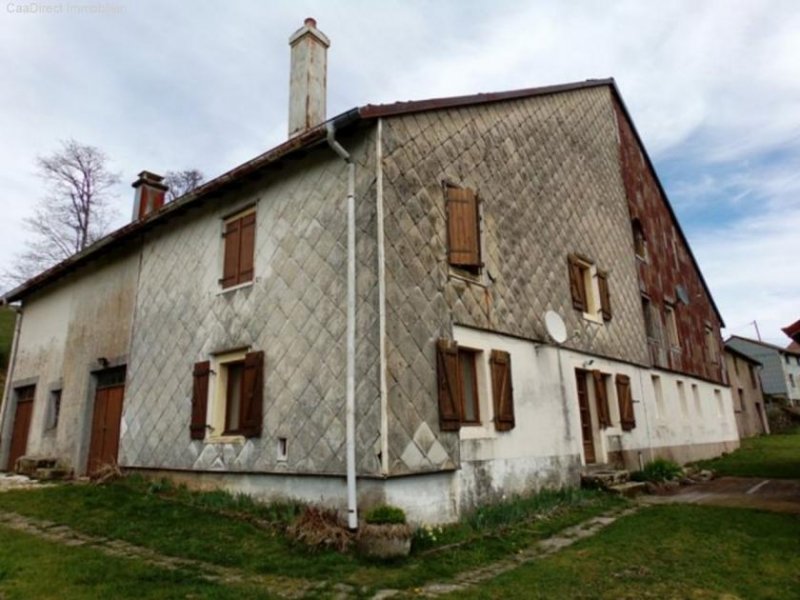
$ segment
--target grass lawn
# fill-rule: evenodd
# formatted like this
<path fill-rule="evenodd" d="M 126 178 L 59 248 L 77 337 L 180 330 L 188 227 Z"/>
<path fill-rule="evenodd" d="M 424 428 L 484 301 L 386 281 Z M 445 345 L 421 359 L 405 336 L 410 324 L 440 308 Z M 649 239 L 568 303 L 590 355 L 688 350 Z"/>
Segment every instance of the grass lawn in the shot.
<path fill-rule="evenodd" d="M 175 598 L 214 599 L 265 598 L 264 592 L 254 589 L 226 587 L 202 580 L 192 573 L 155 568 L 137 560 L 109 557 L 89 548 L 64 546 L 0 527 L 0 599 L 92 599 L 102 598 L 125 599 L 162 599 Z"/>
<path fill-rule="evenodd" d="M 562 552 L 507 573 L 478 589 L 456 595 L 460 598 L 701 598 L 800 598 L 800 517 L 741 509 L 703 507 L 687 505 L 664 505 L 643 509 L 632 516 L 621 519 L 594 537 L 580 542 Z"/>
<path fill-rule="evenodd" d="M 506 556 L 561 529 L 623 504 L 620 500 L 598 492 L 575 490 L 545 493 L 528 499 L 518 499 L 498 506 L 485 508 L 463 522 L 438 532 L 435 540 L 421 540 L 411 558 L 388 565 L 371 563 L 352 554 L 341 554 L 331 551 L 310 552 L 287 541 L 282 530 L 294 512 L 291 506 L 268 508 L 221 493 L 195 493 L 131 476 L 106 486 L 62 485 L 34 490 L 11 491 L 0 494 L 0 509 L 63 524 L 87 534 L 124 540 L 169 555 L 201 560 L 249 572 L 353 584 L 367 591 L 383 587 L 410 588 L 432 580 L 445 579 L 459 572 Z M 256 518 L 261 521 L 261 525 L 251 522 Z"/>
<path fill-rule="evenodd" d="M 743 439 L 739 450 L 717 459 L 698 462 L 699 466 L 712 469 L 720 475 L 748 477 L 783 478 L 800 479 L 800 429 L 792 433 L 763 436 Z"/>

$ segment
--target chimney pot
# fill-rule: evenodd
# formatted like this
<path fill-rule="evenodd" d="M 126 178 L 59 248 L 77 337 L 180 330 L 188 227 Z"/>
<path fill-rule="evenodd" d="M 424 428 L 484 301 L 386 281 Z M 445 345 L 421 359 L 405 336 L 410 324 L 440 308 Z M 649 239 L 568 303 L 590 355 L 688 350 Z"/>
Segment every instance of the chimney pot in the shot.
<path fill-rule="evenodd" d="M 330 45 L 329 38 L 316 28 L 316 20 L 310 17 L 305 19 L 304 25 L 289 38 L 291 56 L 290 71 L 289 128 L 289 138 L 293 137 L 324 122 L 326 117 L 327 50 Z"/>
<path fill-rule="evenodd" d="M 161 208 L 164 204 L 168 186 L 163 183 L 164 177 L 145 170 L 139 173 L 137 180 L 133 182 L 132 186 L 135 190 L 133 214 L 133 220 L 136 221 Z"/>

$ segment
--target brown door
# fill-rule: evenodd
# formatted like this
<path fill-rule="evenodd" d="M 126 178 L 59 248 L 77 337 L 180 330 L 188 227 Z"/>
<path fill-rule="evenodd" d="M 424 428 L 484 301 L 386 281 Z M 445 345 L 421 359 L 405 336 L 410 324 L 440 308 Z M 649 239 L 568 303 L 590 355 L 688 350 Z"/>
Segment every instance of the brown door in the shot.
<path fill-rule="evenodd" d="M 595 450 L 593 437 L 589 399 L 586 372 L 582 370 L 576 369 L 576 381 L 577 385 L 579 406 L 582 437 L 585 461 L 588 464 L 596 462 Z"/>
<path fill-rule="evenodd" d="M 92 430 L 88 464 L 88 470 L 90 474 L 95 472 L 104 465 L 117 463 L 119 444 L 121 418 L 124 394 L 124 369 L 123 371 L 99 375 L 92 424 Z"/>
<path fill-rule="evenodd" d="M 35 392 L 35 386 L 26 386 L 15 391 L 16 395 L 16 409 L 11 442 L 10 453 L 6 470 L 10 471 L 14 469 L 16 461 L 19 457 L 24 456 L 26 452 Z"/>

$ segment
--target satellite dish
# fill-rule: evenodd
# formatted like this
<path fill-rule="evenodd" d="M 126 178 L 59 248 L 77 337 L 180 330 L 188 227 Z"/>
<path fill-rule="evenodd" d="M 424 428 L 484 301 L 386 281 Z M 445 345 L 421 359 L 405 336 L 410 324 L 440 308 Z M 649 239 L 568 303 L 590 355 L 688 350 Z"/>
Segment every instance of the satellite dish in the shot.
<path fill-rule="evenodd" d="M 688 293 L 686 289 L 683 285 L 680 284 L 676 286 L 676 294 L 678 298 L 683 304 L 688 305 L 689 303 L 689 297 Z"/>
<path fill-rule="evenodd" d="M 567 339 L 567 330 L 564 321 L 558 313 L 549 309 L 544 316 L 546 330 L 549 336 L 558 344 L 564 343 Z"/>

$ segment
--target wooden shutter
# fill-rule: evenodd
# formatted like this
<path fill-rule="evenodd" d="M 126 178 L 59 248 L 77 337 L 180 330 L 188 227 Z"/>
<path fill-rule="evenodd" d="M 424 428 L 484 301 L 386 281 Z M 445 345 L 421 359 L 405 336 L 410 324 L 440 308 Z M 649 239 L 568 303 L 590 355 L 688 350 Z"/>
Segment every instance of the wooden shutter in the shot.
<path fill-rule="evenodd" d="M 193 373 L 193 388 L 191 413 L 190 434 L 191 439 L 204 439 L 206 433 L 208 390 L 209 383 L 210 365 L 209 360 L 195 363 Z"/>
<path fill-rule="evenodd" d="M 611 320 L 612 315 L 608 282 L 608 273 L 603 271 L 598 271 L 597 274 L 598 279 L 602 316 L 605 321 Z"/>
<path fill-rule="evenodd" d="M 238 283 L 253 281 L 254 269 L 255 233 L 256 225 L 256 213 L 251 213 L 242 217 L 240 228 L 240 239 Z"/>
<path fill-rule="evenodd" d="M 629 431 L 635 428 L 636 424 L 629 377 L 622 374 L 617 374 L 615 380 L 618 400 L 621 420 L 621 426 L 624 431 Z"/>
<path fill-rule="evenodd" d="M 437 363 L 438 395 L 440 426 L 441 431 L 458 431 L 461 424 L 461 409 L 462 401 L 461 382 L 459 366 L 458 346 L 456 342 L 442 339 L 437 342 Z"/>
<path fill-rule="evenodd" d="M 598 422 L 600 428 L 608 428 L 611 424 L 610 419 L 606 385 L 604 376 L 600 370 L 592 370 L 592 376 L 594 383 Z"/>
<path fill-rule="evenodd" d="M 568 258 L 570 289 L 574 308 L 583 312 L 587 310 L 584 279 L 583 274 L 583 268 L 579 260 L 573 255 L 569 255 Z"/>
<path fill-rule="evenodd" d="M 508 431 L 514 428 L 515 422 L 511 368 L 511 362 L 509 353 L 497 350 L 492 350 L 490 358 L 495 419 L 495 428 L 499 431 Z"/>
<path fill-rule="evenodd" d="M 257 351 L 246 354 L 244 364 L 243 382 L 240 430 L 245 437 L 260 437 L 262 428 L 263 414 L 263 377 L 264 355 L 263 351 Z"/>
<path fill-rule="evenodd" d="M 446 197 L 447 209 L 449 261 L 451 265 L 460 267 L 479 268 L 481 264 L 479 217 L 478 199 L 476 193 L 472 189 L 446 186 Z"/>
<path fill-rule="evenodd" d="M 223 275 L 221 282 L 223 288 L 230 287 L 239 283 L 241 232 L 242 219 L 237 219 L 227 223 L 225 227 L 224 238 L 224 258 Z"/>

